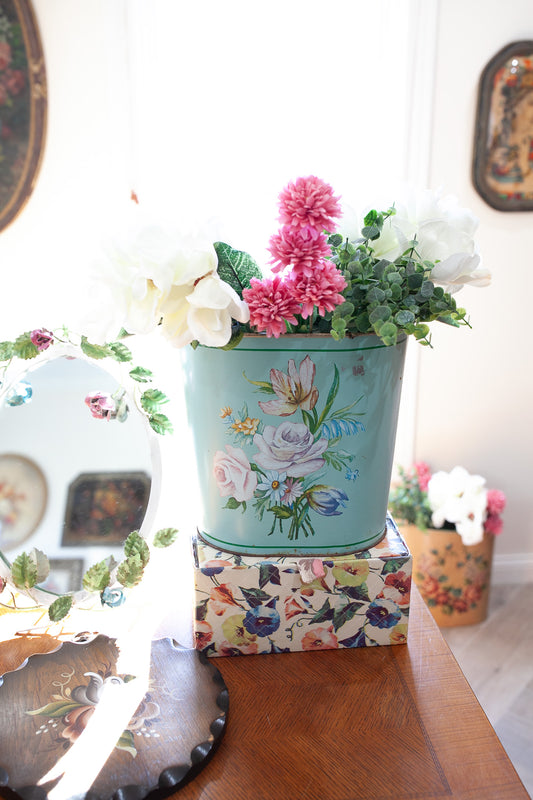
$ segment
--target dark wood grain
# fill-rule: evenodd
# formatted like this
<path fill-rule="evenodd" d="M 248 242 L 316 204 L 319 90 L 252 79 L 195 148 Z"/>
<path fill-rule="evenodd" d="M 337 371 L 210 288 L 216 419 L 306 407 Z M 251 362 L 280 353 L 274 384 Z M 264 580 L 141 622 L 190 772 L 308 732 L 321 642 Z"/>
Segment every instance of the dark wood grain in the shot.
<path fill-rule="evenodd" d="M 230 693 L 231 705 L 226 734 L 215 757 L 196 779 L 174 794 L 182 800 L 358 800 L 365 797 L 374 800 L 420 800 L 428 798 L 453 798 L 460 800 L 527 800 L 528 796 L 506 754 L 419 595 L 416 589 L 413 594 L 408 646 L 402 646 L 216 659 Z"/>
<path fill-rule="evenodd" d="M 87 644 L 65 643 L 57 652 L 31 656 L 26 666 L 4 675 L 0 691 L 2 729 L 0 733 L 0 780 L 24 799 L 43 800 L 56 783 L 57 779 L 38 785 L 61 758 L 77 748 L 79 759 L 72 768 L 76 799 L 82 798 L 89 789 L 92 798 L 109 798 L 119 791 L 121 800 L 138 800 L 161 786 L 171 790 L 200 769 L 214 751 L 225 728 L 226 690 L 217 669 L 197 652 L 177 650 L 169 639 L 152 642 L 149 684 L 141 684 L 141 703 L 130 722 L 128 716 L 118 731 L 126 730 L 121 739 L 122 747 L 112 747 L 117 740 L 113 739 L 109 755 L 96 779 L 83 784 L 79 769 L 95 753 L 83 742 L 93 714 L 107 703 L 101 696 L 107 682 L 123 688 L 135 680 L 134 676 L 117 673 L 118 648 L 113 640 L 101 636 Z M 108 707 L 106 727 L 113 722 L 113 711 Z"/>

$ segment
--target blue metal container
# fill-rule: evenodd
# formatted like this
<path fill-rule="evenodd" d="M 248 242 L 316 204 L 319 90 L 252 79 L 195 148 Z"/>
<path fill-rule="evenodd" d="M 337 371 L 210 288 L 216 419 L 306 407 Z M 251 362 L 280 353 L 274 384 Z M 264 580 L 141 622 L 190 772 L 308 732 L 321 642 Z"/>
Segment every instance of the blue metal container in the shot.
<path fill-rule="evenodd" d="M 286 335 L 276 339 L 247 334 L 236 349 L 187 348 L 184 359 L 186 402 L 194 439 L 202 505 L 197 522 L 200 536 L 214 547 L 236 553 L 270 555 L 278 554 L 331 555 L 367 549 L 377 543 L 384 533 L 407 337 L 394 346 L 386 346 L 375 335 L 362 335 L 337 342 L 328 335 Z"/>

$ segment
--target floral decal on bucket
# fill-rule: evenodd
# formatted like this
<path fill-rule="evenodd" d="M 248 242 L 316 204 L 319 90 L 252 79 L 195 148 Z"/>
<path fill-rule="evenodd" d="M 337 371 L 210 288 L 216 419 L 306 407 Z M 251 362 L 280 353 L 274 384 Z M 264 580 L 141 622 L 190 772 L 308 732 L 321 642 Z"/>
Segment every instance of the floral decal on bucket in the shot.
<path fill-rule="evenodd" d="M 284 534 L 284 525 L 289 540 L 297 540 L 300 533 L 307 537 L 314 534 L 312 512 L 322 516 L 336 516 L 342 514 L 348 503 L 348 496 L 343 489 L 323 483 L 326 468 L 331 467 L 340 472 L 344 471 L 346 480 L 356 480 L 360 472 L 351 465 L 356 456 L 340 447 L 343 436 L 358 435 L 366 430 L 354 410 L 363 399 L 364 394 L 347 406 L 334 408 L 340 383 L 338 366 L 334 365 L 334 376 L 324 403 L 321 408 L 318 387 L 314 384 L 316 366 L 307 354 L 298 367 L 293 359 L 289 359 L 286 373 L 274 368 L 270 369 L 269 381 L 246 380 L 272 399 L 257 402 L 260 409 L 266 416 L 284 418 L 278 425 L 259 417 L 251 417 L 246 403 L 238 412 L 227 406 L 222 408 L 220 416 L 234 442 L 214 454 L 214 475 L 221 497 L 229 497 L 224 508 L 245 511 L 251 501 L 258 519 L 263 520 L 266 511 L 272 515 L 270 535 L 278 528 Z M 244 449 L 255 447 L 255 451 L 248 456 Z M 297 420 L 285 419 L 298 414 Z"/>

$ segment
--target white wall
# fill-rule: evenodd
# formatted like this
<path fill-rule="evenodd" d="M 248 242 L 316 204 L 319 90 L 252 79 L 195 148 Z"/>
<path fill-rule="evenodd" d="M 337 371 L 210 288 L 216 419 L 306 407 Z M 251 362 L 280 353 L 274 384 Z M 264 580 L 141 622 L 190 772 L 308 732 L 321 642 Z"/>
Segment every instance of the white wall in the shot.
<path fill-rule="evenodd" d="M 508 0 L 503 9 L 500 0 L 441 0 L 438 26 L 437 73 L 429 183 L 454 193 L 480 217 L 479 245 L 494 276 L 491 289 L 465 290 L 459 297 L 470 313 L 474 331 L 435 329 L 433 352 L 418 348 L 421 363 L 414 436 L 416 457 L 429 460 L 434 468 L 448 469 L 458 463 L 487 476 L 490 485 L 507 492 L 506 529 L 497 543 L 497 557 L 533 565 L 533 537 L 528 505 L 532 434 L 528 424 L 532 385 L 525 342 L 531 289 L 530 262 L 533 251 L 533 214 L 501 213 L 489 208 L 474 190 L 469 177 L 478 78 L 489 57 L 510 41 L 533 37 L 533 19 L 530 0 Z M 127 166 L 128 153 L 144 140 L 123 142 L 124 110 L 112 95 L 127 69 L 120 23 L 122 10 L 138 4 L 97 0 L 33 0 L 44 46 L 49 82 L 49 120 L 46 153 L 35 191 L 20 217 L 0 235 L 1 294 L 0 299 L 0 339 L 41 324 L 49 327 L 76 319 L 85 298 L 80 288 L 85 268 L 128 201 L 131 178 L 142 178 L 144 194 L 149 193 L 153 168 L 138 176 L 136 162 Z M 344 137 L 339 147 L 347 167 L 342 170 L 328 163 L 333 148 L 320 148 L 319 169 L 354 206 L 366 201 L 370 189 L 401 180 L 404 166 L 415 181 L 425 172 L 426 153 L 423 147 L 407 148 L 398 125 L 398 106 L 406 103 L 406 69 L 392 70 L 390 85 L 372 80 L 374 65 L 370 60 L 367 74 L 350 68 L 352 48 L 374 38 L 378 54 L 379 36 L 369 25 L 353 30 L 339 22 L 339 61 L 328 61 L 324 93 L 337 100 L 341 83 L 352 82 L 351 91 L 339 95 L 351 97 L 349 122 L 327 103 L 322 117 L 312 110 L 309 132 L 317 135 L 317 123 L 340 127 Z M 153 123 L 156 149 L 161 140 L 173 148 L 164 179 L 164 195 L 186 203 L 189 195 L 181 170 L 188 157 L 178 159 L 180 118 L 191 143 L 191 115 L 203 112 L 202 97 L 192 93 L 185 103 L 172 94 Z M 246 232 L 282 185 L 290 177 L 285 170 L 311 170 L 311 147 L 300 164 L 297 137 L 292 136 L 289 151 L 265 190 L 265 168 L 258 174 L 236 176 L 246 187 L 240 193 L 239 224 Z M 422 9 L 426 15 L 430 0 L 423 0 L 407 20 L 407 2 L 389 5 L 390 26 L 398 27 L 398 39 L 415 52 L 409 39 Z M 394 133 L 389 147 L 372 153 L 358 144 L 352 131 L 367 130 L 388 126 Z M 203 179 L 210 210 L 221 203 L 208 192 L 209 178 L 202 169 L 195 177 L 196 195 Z M 412 113 L 412 137 L 425 123 L 416 107 Z M 273 39 L 263 58 L 271 53 L 279 67 L 283 59 Z M 283 138 L 283 126 L 275 126 L 269 118 L 269 136 Z M 188 4 L 188 29 L 202 10 Z M 256 103 L 253 135 L 260 135 L 260 107 Z M 212 58 L 217 38 L 197 56 Z M 268 220 L 258 240 L 269 236 L 272 226 Z M 398 146 L 409 155 L 404 160 L 391 152 Z M 218 145 L 216 119 L 213 124 L 213 141 Z M 332 45 L 327 32 L 319 45 Z M 241 138 L 250 130 L 248 117 Z M 504 345 L 508 337 L 512 342 L 509 353 Z M 421 81 L 428 66 L 419 67 Z M 245 237 L 235 245 L 248 246 Z M 211 85 L 205 77 L 203 92 Z"/>
<path fill-rule="evenodd" d="M 533 472 L 533 433 L 532 426 L 533 374 L 530 342 L 533 252 L 533 212 L 510 213 L 493 210 L 476 192 L 470 179 L 478 80 L 488 60 L 504 46 L 516 40 L 533 39 L 533 8 L 530 0 L 511 0 L 503 5 L 499 0 L 441 0 L 438 27 L 438 45 L 430 171 L 430 184 L 435 187 L 441 185 L 458 196 L 462 204 L 471 208 L 480 220 L 478 242 L 486 265 L 494 273 L 489 289 L 464 289 L 457 299 L 470 313 L 473 331 L 438 328 L 433 335 L 434 350 L 421 352 L 415 448 L 416 458 L 429 461 L 434 469 L 449 469 L 458 463 L 487 477 L 489 487 L 502 489 L 508 497 L 504 531 L 496 542 L 496 577 L 503 580 L 503 567 L 508 569 L 507 575 L 533 579 L 533 525 L 531 479 Z"/>

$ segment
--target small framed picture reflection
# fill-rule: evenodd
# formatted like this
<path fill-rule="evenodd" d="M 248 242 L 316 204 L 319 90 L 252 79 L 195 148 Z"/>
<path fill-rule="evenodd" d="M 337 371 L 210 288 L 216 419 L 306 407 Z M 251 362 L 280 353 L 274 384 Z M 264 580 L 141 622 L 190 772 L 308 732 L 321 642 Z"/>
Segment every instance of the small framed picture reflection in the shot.
<path fill-rule="evenodd" d="M 533 211 L 533 39 L 511 43 L 498 52 L 488 63 L 483 72 L 480 80 L 474 142 L 473 181 L 477 191 L 490 206 L 501 211 Z"/>
<path fill-rule="evenodd" d="M 151 479 L 145 472 L 112 472 L 108 473 L 82 473 L 69 486 L 64 528 L 61 546 L 109 546 L 122 544 L 131 532 L 140 528 L 146 512 L 150 493 Z"/>
<path fill-rule="evenodd" d="M 8 552 L 30 538 L 37 529 L 46 509 L 48 492 L 46 479 L 41 469 L 34 461 L 23 455 L 10 453 L 0 455 L 0 550 Z"/>
<path fill-rule="evenodd" d="M 68 559 L 58 558 L 49 558 L 50 572 L 46 581 L 39 586 L 60 595 L 73 591 L 77 591 L 81 588 L 84 565 L 83 559 L 79 558 Z"/>

